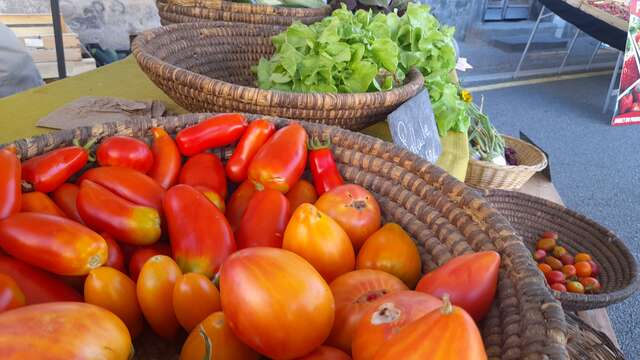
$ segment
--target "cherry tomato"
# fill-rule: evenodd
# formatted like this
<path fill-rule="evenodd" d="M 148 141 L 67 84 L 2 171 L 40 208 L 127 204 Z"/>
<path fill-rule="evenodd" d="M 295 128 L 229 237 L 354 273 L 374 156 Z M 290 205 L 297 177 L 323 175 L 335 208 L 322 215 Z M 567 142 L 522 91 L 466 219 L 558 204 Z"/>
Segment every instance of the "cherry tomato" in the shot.
<path fill-rule="evenodd" d="M 555 270 L 553 270 L 547 274 L 547 280 L 550 284 L 559 283 L 564 284 L 566 279 L 565 280 L 565 276 L 561 271 Z"/>
<path fill-rule="evenodd" d="M 226 360 L 257 360 L 262 357 L 246 345 L 237 338 L 232 331 L 227 321 L 223 312 L 216 312 L 210 315 L 193 329 L 190 333 L 182 347 L 180 355 L 180 360 L 201 360 L 205 359 Z"/>
<path fill-rule="evenodd" d="M 82 218 L 81 218 L 76 206 L 79 189 L 77 185 L 70 183 L 64 183 L 57 188 L 52 194 L 51 192 L 51 197 L 56 204 L 66 215 L 66 216 L 79 223 L 83 223 Z"/>
<path fill-rule="evenodd" d="M 558 259 L 552 256 L 547 256 L 545 259 L 545 263 L 549 264 L 553 270 L 561 270 L 563 265 L 561 261 Z"/>
<path fill-rule="evenodd" d="M 592 260 L 591 256 L 589 254 L 585 253 L 577 253 L 574 258 L 576 263 L 579 262 L 583 261 L 587 261 Z"/>
<path fill-rule="evenodd" d="M 241 250 L 231 255 L 226 261 L 220 272 L 220 289 L 222 308 L 235 335 L 246 344 L 268 357 L 280 359 L 290 359 L 308 354 L 323 343 L 330 332 L 334 321 L 335 303 L 329 287 L 316 270 L 301 257 L 289 251 L 267 247 L 255 247 Z"/>
<path fill-rule="evenodd" d="M 561 262 L 565 265 L 573 265 L 575 262 L 573 256 L 567 253 L 567 254 L 562 255 L 560 258 Z"/>
<path fill-rule="evenodd" d="M 590 264 L 586 261 L 580 261 L 575 263 L 576 273 L 578 277 L 590 277 L 592 273 L 592 269 Z"/>
<path fill-rule="evenodd" d="M 159 244 L 157 243 L 147 247 L 142 247 L 135 250 L 134 251 L 129 261 L 129 273 L 132 279 L 137 282 L 140 272 L 144 263 L 152 257 L 156 255 L 162 255 L 171 256 L 171 250 L 169 244 Z"/>
<path fill-rule="evenodd" d="M 0 313 L 9 310 L 23 306 L 26 304 L 26 299 L 24 294 L 14 279 L 8 275 L 0 273 Z"/>
<path fill-rule="evenodd" d="M 540 235 L 542 239 L 543 238 L 550 238 L 556 240 L 558 239 L 558 235 L 556 232 L 550 231 L 545 231 Z"/>
<path fill-rule="evenodd" d="M 492 250 L 463 255 L 454 258 L 438 268 L 424 275 L 418 284 L 415 290 L 425 292 L 439 298 L 448 294 L 453 304 L 462 307 L 477 321 L 481 320 L 489 310 L 494 298 L 497 286 L 498 274 L 500 263 L 500 255 Z"/>
<path fill-rule="evenodd" d="M 371 304 L 384 295 L 407 289 L 406 285 L 399 279 L 392 275 L 378 270 L 356 270 L 337 277 L 330 285 L 331 290 L 335 299 L 336 306 L 335 321 L 329 337 L 325 343 L 336 347 L 350 354 L 356 327 Z"/>
<path fill-rule="evenodd" d="M 248 204 L 237 231 L 235 232 L 237 244 L 239 249 L 258 246 L 268 246 L 281 248 L 283 244 L 283 236 L 291 215 L 291 211 L 288 199 L 280 191 L 269 189 L 263 189 L 262 191 L 258 191 L 253 194 Z"/>
<path fill-rule="evenodd" d="M 546 277 L 550 271 L 551 272 L 553 269 L 549 265 L 545 263 L 538 264 L 538 266 L 539 269 L 545 276 Z"/>
<path fill-rule="evenodd" d="M 564 247 L 560 246 L 555 246 L 552 252 L 553 256 L 559 259 L 561 256 L 567 254 L 567 250 Z"/>
<path fill-rule="evenodd" d="M 544 250 L 548 252 L 551 252 L 556 245 L 556 240 L 552 238 L 542 238 L 537 242 L 536 249 L 540 249 Z"/>
<path fill-rule="evenodd" d="M 311 204 L 301 204 L 293 214 L 284 233 L 282 248 L 293 252 L 305 258 L 324 278 L 328 282 L 340 275 L 353 270 L 355 266 L 355 253 L 348 236 L 338 223 Z"/>
<path fill-rule="evenodd" d="M 566 286 L 563 284 L 558 282 L 550 285 L 551 289 L 561 292 L 566 292 L 567 290 Z"/>
<path fill-rule="evenodd" d="M 148 322 L 155 333 L 166 339 L 171 339 L 176 337 L 179 328 L 179 325 L 174 312 L 172 299 L 174 286 L 177 280 L 181 275 L 180 267 L 169 257 L 162 255 L 156 255 L 151 258 L 142 266 L 136 287 L 136 291 L 140 307 L 145 318 Z"/>
<path fill-rule="evenodd" d="M 572 265 L 564 265 L 561 270 L 565 276 L 565 278 L 569 279 L 575 277 L 576 275 L 576 268 Z"/>
<path fill-rule="evenodd" d="M 567 281 L 566 287 L 568 292 L 577 293 L 584 293 L 585 291 L 584 287 L 580 282 L 576 281 L 569 281 L 568 283 Z"/>
<path fill-rule="evenodd" d="M 291 209 L 293 212 L 300 205 L 304 203 L 308 203 L 313 204 L 317 201 L 318 196 L 314 187 L 311 183 L 303 179 L 301 179 L 287 192 L 286 196 L 290 203 Z"/>
<path fill-rule="evenodd" d="M 547 255 L 547 253 L 545 250 L 539 249 L 534 252 L 534 259 L 538 262 L 543 262 Z"/>
<path fill-rule="evenodd" d="M 25 193 L 22 196 L 21 208 L 21 212 L 31 212 L 54 215 L 62 217 L 67 218 L 67 216 L 56 204 L 51 198 L 42 192 L 34 191 L 35 192 Z"/>
<path fill-rule="evenodd" d="M 212 190 L 225 199 L 227 195 L 227 185 L 224 167 L 220 159 L 215 154 L 207 153 L 201 153 L 189 158 L 180 171 L 179 179 L 179 183 L 194 186 L 203 186 Z"/>
<path fill-rule="evenodd" d="M 600 273 L 600 268 L 593 260 L 589 260 L 588 262 L 591 266 L 591 275 L 594 276 L 598 276 Z"/>
<path fill-rule="evenodd" d="M 352 344 L 352 354 L 355 359 L 364 360 L 373 360 L 377 351 L 382 347 L 385 342 L 391 338 L 405 326 L 427 314 L 433 310 L 441 308 L 443 304 L 440 299 L 424 293 L 406 290 L 396 292 L 383 296 L 370 305 L 369 309 L 365 312 L 357 326 Z"/>
<path fill-rule="evenodd" d="M 231 226 L 233 231 L 237 230 L 248 205 L 249 201 L 256 190 L 255 184 L 247 180 L 242 183 L 232 194 L 227 204 L 225 214 Z"/>
<path fill-rule="evenodd" d="M 102 166 L 115 166 L 128 167 L 139 171 L 146 174 L 151 168 L 154 162 L 153 155 L 148 145 L 144 142 L 138 139 L 126 136 L 112 136 L 102 141 L 96 151 L 97 163 Z"/>
<path fill-rule="evenodd" d="M 392 223 L 387 223 L 368 238 L 358 253 L 356 269 L 371 269 L 385 271 L 401 279 L 409 288 L 413 289 L 420 278 L 422 266 L 420 255 L 418 249 L 413 241 L 409 236 L 398 224 Z"/>
<path fill-rule="evenodd" d="M 108 247 L 108 255 L 107 260 L 104 266 L 108 266 L 118 270 L 125 273 L 125 265 L 124 256 L 122 250 L 116 241 L 109 235 L 105 233 L 100 234 L 106 242 Z"/>
<path fill-rule="evenodd" d="M 221 309 L 219 291 L 210 279 L 198 273 L 189 273 L 181 276 L 176 282 L 173 291 L 173 307 L 178 321 L 186 331 L 190 331 L 208 316 Z"/>
<path fill-rule="evenodd" d="M 136 285 L 131 279 L 121 272 L 111 267 L 101 267 L 91 271 L 85 280 L 84 289 L 84 296 L 85 302 L 99 306 L 112 312 L 120 318 L 126 325 L 132 337 L 134 337 L 140 333 L 143 327 L 143 320 L 136 293 Z"/>
<path fill-rule="evenodd" d="M 592 293 L 597 293 L 601 290 L 601 286 L 598 280 L 593 277 L 583 277 L 585 278 L 580 278 L 580 283 L 583 285 L 585 292 Z"/>
<path fill-rule="evenodd" d="M 351 184 L 347 184 L 336 187 L 325 193 L 320 197 L 316 203 L 317 208 L 324 212 L 339 223 L 348 235 L 356 250 L 362 246 L 368 237 L 380 228 L 381 222 L 381 215 L 379 205 L 371 193 L 365 189 L 357 185 Z"/>
<path fill-rule="evenodd" d="M 351 357 L 344 352 L 336 348 L 324 345 L 319 347 L 310 353 L 304 356 L 296 359 L 299 360 L 351 360 Z"/>

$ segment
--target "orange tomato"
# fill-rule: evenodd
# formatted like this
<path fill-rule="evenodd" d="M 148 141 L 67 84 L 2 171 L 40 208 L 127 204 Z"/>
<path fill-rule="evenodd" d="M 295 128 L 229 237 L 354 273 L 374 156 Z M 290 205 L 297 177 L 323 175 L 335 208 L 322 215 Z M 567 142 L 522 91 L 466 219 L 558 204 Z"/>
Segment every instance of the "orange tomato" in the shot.
<path fill-rule="evenodd" d="M 460 307 L 453 306 L 445 296 L 443 307 L 430 312 L 426 315 L 402 328 L 397 334 L 383 344 L 375 357 L 376 360 L 422 360 L 426 359 L 435 360 L 486 360 L 487 356 L 480 333 L 473 318 Z"/>
<path fill-rule="evenodd" d="M 24 294 L 14 279 L 8 275 L 0 273 L 0 312 L 2 312 L 23 306 L 26 304 L 26 299 Z"/>
<path fill-rule="evenodd" d="M 220 290 L 222 307 L 231 328 L 236 336 L 249 346 L 268 357 L 280 359 L 291 359 L 307 354 L 323 343 L 329 334 L 334 320 L 335 304 L 329 286 L 315 269 L 301 257 L 289 251 L 267 247 L 255 247 L 241 250 L 231 255 L 222 266 L 220 274 Z"/>
<path fill-rule="evenodd" d="M 372 303 L 384 295 L 407 289 L 406 285 L 399 279 L 392 275 L 382 271 L 376 270 L 357 270 L 342 275 L 329 284 L 335 300 L 336 306 L 335 322 L 330 335 L 326 343 L 336 347 L 350 354 L 352 342 L 356 328 L 362 317 Z"/>
<path fill-rule="evenodd" d="M 542 238 L 538 240 L 536 247 L 536 249 L 541 249 L 550 252 L 553 250 L 556 245 L 556 239 L 552 238 Z"/>
<path fill-rule="evenodd" d="M 53 215 L 67 218 L 67 216 L 50 197 L 45 194 L 41 192 L 34 191 L 29 193 L 23 193 L 22 196 L 21 208 L 21 212 L 33 212 Z"/>
<path fill-rule="evenodd" d="M 385 271 L 401 279 L 408 287 L 414 289 L 421 275 L 421 260 L 419 252 L 414 242 L 398 224 L 392 223 L 388 223 L 368 238 L 360 250 L 357 257 L 356 269 L 371 269 Z"/>
<path fill-rule="evenodd" d="M 338 223 L 311 204 L 302 204 L 294 212 L 285 230 L 282 245 L 283 249 L 289 250 L 303 257 L 329 282 L 338 276 L 354 269 L 355 265 L 355 254 L 348 236 Z"/>
<path fill-rule="evenodd" d="M 0 359 L 37 359 L 58 360 L 81 359 L 121 360 L 131 358 L 133 348 L 128 330 L 124 323 L 114 314 L 100 307 L 90 304 L 78 302 L 54 302 L 27 306 L 0 313 Z"/>
<path fill-rule="evenodd" d="M 314 185 L 307 181 L 303 179 L 301 179 L 285 194 L 290 203 L 291 209 L 293 212 L 300 204 L 307 203 L 314 204 L 318 198 Z"/>
<path fill-rule="evenodd" d="M 121 272 L 111 267 L 101 267 L 91 271 L 86 278 L 84 285 L 84 296 L 85 302 L 99 306 L 112 312 L 124 322 L 133 337 L 137 336 L 143 328 L 143 321 L 136 293 L 136 284 L 127 276 Z"/>
<path fill-rule="evenodd" d="M 582 278 L 578 281 L 584 286 L 585 292 L 589 292 L 596 293 L 600 291 L 601 290 L 601 286 L 598 280 L 593 277 L 584 277 L 586 278 Z"/>
<path fill-rule="evenodd" d="M 160 336 L 167 339 L 171 339 L 175 337 L 179 328 L 179 325 L 174 312 L 172 297 L 174 286 L 181 273 L 180 269 L 173 259 L 164 255 L 156 255 L 147 260 L 142 267 L 138 278 L 136 290 L 141 310 L 154 332 Z"/>
<path fill-rule="evenodd" d="M 219 291 L 210 279 L 203 275 L 196 273 L 189 273 L 181 276 L 176 282 L 173 291 L 173 306 L 177 320 L 185 330 L 190 331 L 198 324 L 211 314 L 221 309 Z"/>
<path fill-rule="evenodd" d="M 568 292 L 575 293 L 579 293 L 581 294 L 585 292 L 585 288 L 584 288 L 583 284 L 577 281 L 568 281 L 566 287 Z"/>
<path fill-rule="evenodd" d="M 204 359 L 227 360 L 244 360 L 261 359 L 260 355 L 239 340 L 233 333 L 226 320 L 223 312 L 215 312 L 205 319 L 192 330 L 183 345 L 180 355 L 180 360 L 200 360 Z"/>
<path fill-rule="evenodd" d="M 572 265 L 565 265 L 562 267 L 562 271 L 565 276 L 566 279 L 569 279 L 576 276 L 576 268 Z"/>
<path fill-rule="evenodd" d="M 441 300 L 428 294 L 406 290 L 388 294 L 376 300 L 363 315 L 356 329 L 352 344 L 352 356 L 358 360 L 372 360 L 382 344 L 391 338 L 405 326 L 443 305 Z"/>
<path fill-rule="evenodd" d="M 545 263 L 538 264 L 538 266 L 539 269 L 545 276 L 553 270 L 550 265 L 549 265 Z"/>
<path fill-rule="evenodd" d="M 156 255 L 162 255 L 171 256 L 171 249 L 169 245 L 162 243 L 157 243 L 150 246 L 142 247 L 135 249 L 131 256 L 129 260 L 129 274 L 131 278 L 134 282 L 137 282 L 140 272 L 144 263 L 152 257 Z"/>
<path fill-rule="evenodd" d="M 379 206 L 373 195 L 368 191 L 360 186 L 353 184 L 346 184 L 334 188 L 320 196 L 315 205 L 322 211 L 338 222 L 347 233 L 356 250 L 362 246 L 368 237 L 380 228 L 381 222 L 381 215 Z"/>
<path fill-rule="evenodd" d="M 304 356 L 297 359 L 298 360 L 351 360 L 351 357 L 344 352 L 336 348 L 324 345 L 319 347 L 312 352 Z"/>
<path fill-rule="evenodd" d="M 577 276 L 580 277 L 590 277 L 592 272 L 592 268 L 590 263 L 586 261 L 579 261 L 574 264 L 576 271 Z"/>
<path fill-rule="evenodd" d="M 585 253 L 577 253 L 574 258 L 574 260 L 577 264 L 577 262 L 593 260 L 589 254 Z"/>

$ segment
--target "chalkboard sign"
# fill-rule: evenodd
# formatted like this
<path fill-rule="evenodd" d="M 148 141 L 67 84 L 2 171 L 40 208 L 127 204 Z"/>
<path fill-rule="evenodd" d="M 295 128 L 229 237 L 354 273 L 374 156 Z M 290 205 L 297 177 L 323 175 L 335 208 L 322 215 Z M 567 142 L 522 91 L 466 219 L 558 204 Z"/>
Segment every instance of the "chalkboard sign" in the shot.
<path fill-rule="evenodd" d="M 392 137 L 394 143 L 399 145 L 427 160 L 434 163 L 438 158 L 441 152 L 441 146 L 434 115 L 432 109 L 428 93 L 426 88 L 417 95 L 400 106 L 388 116 L 388 122 Z"/>

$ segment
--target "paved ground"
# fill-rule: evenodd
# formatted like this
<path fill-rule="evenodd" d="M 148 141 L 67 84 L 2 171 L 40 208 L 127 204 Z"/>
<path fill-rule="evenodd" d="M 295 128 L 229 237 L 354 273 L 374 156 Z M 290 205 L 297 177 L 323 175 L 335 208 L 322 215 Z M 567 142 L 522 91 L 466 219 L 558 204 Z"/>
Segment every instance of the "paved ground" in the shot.
<path fill-rule="evenodd" d="M 609 125 L 611 114 L 602 114 L 601 110 L 609 79 L 605 76 L 596 77 L 509 88 L 484 92 L 485 108 L 496 127 L 502 132 L 517 136 L 518 131 L 523 131 L 550 154 L 553 181 L 567 206 L 587 215 L 617 233 L 632 250 L 636 258 L 640 258 L 640 126 L 613 127 Z M 628 359 L 640 359 L 640 312 L 640 294 L 620 304 L 610 307 L 610 316 L 624 352 Z"/>

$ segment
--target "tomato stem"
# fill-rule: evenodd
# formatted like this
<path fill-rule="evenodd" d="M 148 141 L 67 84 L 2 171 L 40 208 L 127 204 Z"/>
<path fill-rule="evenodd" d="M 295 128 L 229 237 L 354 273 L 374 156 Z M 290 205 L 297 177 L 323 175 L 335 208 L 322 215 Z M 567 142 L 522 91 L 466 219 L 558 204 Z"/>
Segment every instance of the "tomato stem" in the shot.
<path fill-rule="evenodd" d="M 453 311 L 453 306 L 451 303 L 450 299 L 449 294 L 444 294 L 442 298 L 443 302 L 443 305 L 441 309 L 442 314 L 447 315 L 451 314 Z"/>

